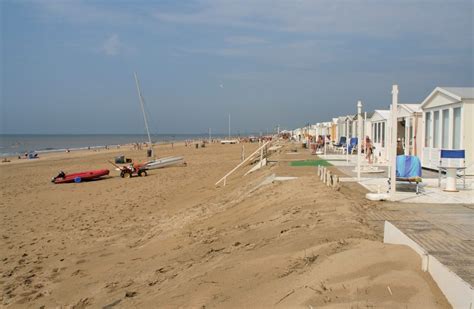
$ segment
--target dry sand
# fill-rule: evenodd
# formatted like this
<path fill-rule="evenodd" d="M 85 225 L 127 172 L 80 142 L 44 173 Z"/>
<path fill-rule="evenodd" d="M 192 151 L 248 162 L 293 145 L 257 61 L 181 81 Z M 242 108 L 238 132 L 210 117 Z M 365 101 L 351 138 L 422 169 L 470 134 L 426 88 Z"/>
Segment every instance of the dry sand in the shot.
<path fill-rule="evenodd" d="M 177 307 L 226 308 L 246 307 L 365 308 L 448 308 L 449 304 L 429 275 L 420 271 L 420 257 L 407 247 L 382 244 L 380 233 L 368 225 L 364 217 L 366 209 L 376 207 L 377 203 L 365 201 L 361 193 L 350 188 L 334 191 L 323 185 L 315 175 L 315 167 L 290 167 L 287 162 L 280 162 L 243 178 L 243 171 L 232 177 L 225 188 L 215 188 L 214 183 L 239 162 L 241 145 L 213 145 L 203 148 L 164 145 L 158 149 L 159 156 L 179 154 L 186 156 L 188 167 L 172 167 L 151 171 L 148 177 L 121 179 L 114 170 L 108 179 L 77 184 L 54 185 L 49 181 L 60 169 L 69 172 L 112 167 L 106 162 L 121 152 L 132 158 L 143 159 L 144 151 L 118 150 L 53 154 L 35 161 L 26 160 L 0 164 L 1 199 L 0 204 L 1 305 L 8 307 L 131 308 Z M 274 173 L 279 176 L 299 176 L 296 180 L 277 182 L 257 187 L 267 176 Z M 308 154 L 286 155 L 288 148 L 283 148 L 273 159 L 308 158 Z M 246 152 L 250 153 L 258 145 L 246 144 Z"/>

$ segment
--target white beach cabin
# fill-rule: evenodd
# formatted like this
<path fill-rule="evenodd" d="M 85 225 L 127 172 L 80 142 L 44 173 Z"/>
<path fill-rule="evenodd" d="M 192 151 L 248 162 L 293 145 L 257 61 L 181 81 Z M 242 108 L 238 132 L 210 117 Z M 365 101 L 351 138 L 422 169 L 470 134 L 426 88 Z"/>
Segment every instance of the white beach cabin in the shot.
<path fill-rule="evenodd" d="M 375 147 L 374 152 L 374 157 L 377 162 L 383 163 L 388 161 L 388 153 L 387 149 L 389 136 L 388 135 L 389 132 L 388 127 L 388 123 L 390 116 L 390 110 L 375 110 L 372 116 L 367 121 L 371 123 L 371 130 L 370 128 L 372 142 Z"/>
<path fill-rule="evenodd" d="M 440 159 L 440 149 L 464 149 L 466 154 L 466 174 L 470 175 L 474 175 L 474 87 L 436 87 L 421 104 L 421 108 L 423 113 L 423 135 L 422 160 L 422 166 L 426 168 L 437 169 Z"/>
<path fill-rule="evenodd" d="M 336 143 L 338 143 L 339 142 L 341 137 L 343 137 L 343 136 L 347 138 L 346 133 L 346 116 L 341 116 L 337 118 L 337 134 Z"/>
<path fill-rule="evenodd" d="M 398 104 L 397 119 L 398 117 L 397 135 L 397 139 L 401 141 L 405 156 L 406 155 L 414 155 L 420 157 L 421 155 L 422 143 L 421 138 L 423 126 L 422 119 L 423 114 L 421 108 L 421 104 L 406 104 L 402 103 Z"/>
<path fill-rule="evenodd" d="M 375 112 L 368 112 L 364 113 L 364 124 L 363 137 L 365 141 L 365 137 L 368 136 L 372 139 L 373 136 L 372 131 L 372 124 L 370 120 L 372 117 L 374 113 Z"/>

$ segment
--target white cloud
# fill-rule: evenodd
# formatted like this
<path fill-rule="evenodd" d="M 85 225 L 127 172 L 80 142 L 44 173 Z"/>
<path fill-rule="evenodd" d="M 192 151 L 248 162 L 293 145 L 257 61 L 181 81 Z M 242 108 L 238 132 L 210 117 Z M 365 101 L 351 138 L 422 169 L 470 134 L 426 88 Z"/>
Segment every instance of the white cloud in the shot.
<path fill-rule="evenodd" d="M 100 49 L 105 55 L 112 56 L 118 55 L 121 51 L 123 46 L 118 35 L 117 34 L 113 34 L 107 38 L 102 44 L 101 48 Z"/>
<path fill-rule="evenodd" d="M 153 16 L 162 22 L 185 24 L 203 24 L 281 32 L 294 33 L 343 34 L 358 34 L 364 36 L 387 38 L 395 37 L 405 34 L 427 34 L 449 38 L 454 33 L 466 33 L 466 27 L 472 26 L 472 18 L 468 10 L 473 8 L 471 0 L 458 0 L 450 2 L 439 0 L 428 1 L 424 0 L 414 1 L 409 0 L 387 1 L 361 0 L 348 1 L 326 0 L 302 0 L 298 1 L 278 0 L 218 0 L 198 0 L 196 9 L 190 12 L 172 11 L 156 11 Z"/>
<path fill-rule="evenodd" d="M 44 20 L 51 21 L 85 24 L 97 23 L 100 24 L 122 24 L 131 23 L 137 20 L 135 14 L 125 11 L 116 9 L 120 6 L 105 7 L 95 4 L 89 3 L 79 0 L 63 0 L 55 1 L 41 0 L 39 1 L 33 2 L 40 11 Z"/>

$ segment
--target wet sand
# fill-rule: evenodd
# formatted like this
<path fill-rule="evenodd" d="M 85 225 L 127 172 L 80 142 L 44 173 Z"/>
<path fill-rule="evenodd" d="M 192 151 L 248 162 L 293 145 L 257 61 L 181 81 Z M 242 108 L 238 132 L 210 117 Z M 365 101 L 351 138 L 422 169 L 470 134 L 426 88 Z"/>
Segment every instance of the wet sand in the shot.
<path fill-rule="evenodd" d="M 335 191 L 323 185 L 316 176 L 314 167 L 290 167 L 287 162 L 276 163 L 243 178 L 244 169 L 229 179 L 226 187 L 215 188 L 214 183 L 240 162 L 241 145 L 224 145 L 214 144 L 198 149 L 177 144 L 162 146 L 157 149 L 158 156 L 184 155 L 188 165 L 150 171 L 149 176 L 122 179 L 107 161 L 122 153 L 135 159 L 144 160 L 145 151 L 134 151 L 126 148 L 95 152 L 87 151 L 53 154 L 32 161 L 20 160 L 0 164 L 1 199 L 0 212 L 1 304 L 6 307 L 46 308 L 62 306 L 77 308 L 183 307 L 230 308 L 246 307 L 365 308 L 449 308 L 449 304 L 429 275 L 420 271 L 420 257 L 407 247 L 383 244 L 381 232 L 367 224 L 366 210 L 377 208 L 377 203 L 364 200 L 361 190 L 346 187 Z M 102 168 L 111 168 L 111 176 L 102 180 L 73 184 L 54 185 L 49 180 L 60 170 L 71 172 Z M 305 159 L 310 157 L 306 152 L 290 156 L 286 151 L 297 146 L 286 146 L 272 156 L 273 160 Z M 294 180 L 258 186 L 270 174 L 299 177 Z M 257 148 L 258 144 L 244 144 L 247 154 Z"/>

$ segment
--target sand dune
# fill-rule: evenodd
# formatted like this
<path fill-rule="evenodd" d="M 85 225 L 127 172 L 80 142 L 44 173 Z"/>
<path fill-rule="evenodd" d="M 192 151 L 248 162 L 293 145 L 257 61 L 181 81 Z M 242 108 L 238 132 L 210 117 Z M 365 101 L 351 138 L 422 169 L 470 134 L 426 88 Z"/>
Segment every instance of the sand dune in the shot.
<path fill-rule="evenodd" d="M 186 157 L 188 167 L 172 167 L 151 171 L 148 177 L 121 179 L 114 170 L 107 179 L 77 184 L 52 185 L 48 180 L 60 170 L 73 172 L 87 169 L 112 168 L 105 162 L 120 152 L 137 159 L 144 159 L 143 153 L 124 149 L 90 153 L 57 154 L 32 162 L 0 164 L 1 196 L 1 305 L 8 307 L 45 307 L 70 306 L 74 308 L 187 307 L 226 308 L 250 307 L 361 308 L 445 308 L 450 306 L 431 278 L 420 270 L 420 258 L 407 247 L 382 244 L 380 232 L 367 225 L 364 215 L 366 209 L 377 207 L 376 203 L 364 201 L 356 190 L 340 192 L 327 188 L 315 176 L 314 167 L 290 167 L 287 162 L 277 163 L 253 174 L 242 177 L 243 171 L 232 177 L 225 188 L 215 188 L 214 183 L 240 161 L 240 145 L 213 145 L 198 149 L 181 145 L 159 147 L 158 155 L 182 154 Z M 258 186 L 270 174 L 299 177 L 294 180 Z M 273 159 L 296 158 L 285 154 L 288 148 L 282 148 Z M 258 145 L 246 144 L 246 151 L 250 154 Z M 304 158 L 309 155 L 295 155 Z"/>

